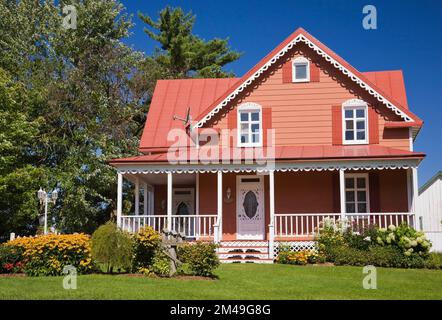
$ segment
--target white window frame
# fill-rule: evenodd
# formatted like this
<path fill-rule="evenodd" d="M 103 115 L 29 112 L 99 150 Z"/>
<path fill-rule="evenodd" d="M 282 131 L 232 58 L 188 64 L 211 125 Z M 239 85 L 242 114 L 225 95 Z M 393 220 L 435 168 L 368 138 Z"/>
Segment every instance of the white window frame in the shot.
<path fill-rule="evenodd" d="M 299 57 L 292 60 L 292 82 L 310 82 L 310 64 L 309 60 L 304 57 Z M 306 78 L 302 79 L 297 79 L 296 76 L 296 65 L 306 65 Z"/>
<path fill-rule="evenodd" d="M 262 107 L 258 104 L 249 102 L 241 105 L 237 108 L 237 147 L 262 147 L 263 143 L 263 139 L 262 116 L 263 118 L 262 111 Z M 248 131 L 249 138 L 249 142 L 245 143 L 241 143 L 241 113 L 257 112 L 258 110 L 259 116 L 259 142 L 251 142 L 252 133 L 251 128 L 252 122 L 250 117 L 248 122 L 249 126 L 249 133 Z"/>
<path fill-rule="evenodd" d="M 362 213 L 370 213 L 370 201 L 369 174 L 367 173 L 345 173 L 344 178 L 344 195 L 345 200 L 344 205 L 344 209 L 345 213 L 352 214 L 347 212 L 347 191 L 350 190 L 354 191 L 355 195 L 355 214 Z M 358 189 L 357 186 L 357 178 L 364 178 L 365 180 L 366 204 L 366 212 L 358 212 L 358 207 L 357 192 L 365 189 Z M 346 184 L 346 180 L 347 178 L 351 178 L 355 179 L 356 177 L 354 188 L 352 189 L 347 189 Z"/>
<path fill-rule="evenodd" d="M 368 107 L 367 103 L 361 100 L 357 99 L 353 99 L 347 101 L 342 104 L 342 138 L 343 144 L 348 145 L 352 145 L 369 144 L 369 134 L 368 111 Z M 353 123 L 353 127 L 355 140 L 347 140 L 345 135 L 346 131 L 346 125 L 345 110 L 359 110 L 363 108 L 365 115 L 365 140 L 357 140 L 356 117 L 352 117 Z"/>

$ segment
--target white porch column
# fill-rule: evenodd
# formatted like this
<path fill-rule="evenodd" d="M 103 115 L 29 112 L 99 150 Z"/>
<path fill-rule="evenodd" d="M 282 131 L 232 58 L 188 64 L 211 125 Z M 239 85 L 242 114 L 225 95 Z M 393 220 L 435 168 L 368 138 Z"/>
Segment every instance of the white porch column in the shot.
<path fill-rule="evenodd" d="M 139 177 L 136 177 L 135 184 L 135 208 L 134 213 L 135 215 L 139 215 L 140 199 L 140 190 L 139 185 L 140 185 L 139 181 Z"/>
<path fill-rule="evenodd" d="M 168 172 L 167 175 L 167 228 L 169 231 L 172 230 L 172 182 L 173 184 L 172 176 L 172 172 Z"/>
<path fill-rule="evenodd" d="M 217 174 L 217 214 L 218 234 L 217 239 L 218 241 L 222 241 L 222 211 L 223 199 L 222 194 L 223 196 L 222 183 L 222 171 L 218 171 Z"/>
<path fill-rule="evenodd" d="M 340 192 L 340 203 L 341 219 L 345 219 L 345 211 L 346 213 L 345 204 L 345 172 L 343 169 L 339 169 L 339 178 L 340 184 L 339 182 Z"/>
<path fill-rule="evenodd" d="M 414 226 L 413 226 L 416 230 L 420 227 L 418 223 L 420 216 L 420 214 L 418 208 L 418 191 L 419 193 L 418 184 L 418 176 L 417 167 L 413 167 L 411 173 L 412 186 L 411 203 L 411 211 L 414 215 L 413 222 Z"/>
<path fill-rule="evenodd" d="M 274 181 L 274 172 L 272 169 L 269 173 L 269 202 L 270 214 L 269 235 L 269 259 L 273 259 L 274 257 L 274 239 L 275 235 L 274 228 L 275 220 L 274 222 L 275 208 L 275 202 Z"/>
<path fill-rule="evenodd" d="M 196 172 L 196 189 L 195 202 L 195 214 L 198 215 L 199 215 L 199 172 Z"/>
<path fill-rule="evenodd" d="M 123 177 L 122 173 L 118 173 L 117 176 L 118 177 L 117 180 L 117 223 L 118 227 L 121 227 L 122 205 L 122 197 L 123 181 Z"/>
<path fill-rule="evenodd" d="M 148 214 L 148 196 L 147 183 L 144 183 L 143 186 L 143 214 L 146 215 Z"/>

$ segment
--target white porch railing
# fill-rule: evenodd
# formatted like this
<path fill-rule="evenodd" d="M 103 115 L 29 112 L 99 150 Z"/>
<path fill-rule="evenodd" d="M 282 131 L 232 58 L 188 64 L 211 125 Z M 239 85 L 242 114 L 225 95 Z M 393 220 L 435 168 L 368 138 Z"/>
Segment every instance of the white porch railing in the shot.
<path fill-rule="evenodd" d="M 183 234 L 189 238 L 214 238 L 214 226 L 217 216 L 215 215 L 172 215 L 170 218 L 170 225 L 171 230 Z M 126 231 L 131 232 L 138 232 L 143 227 L 147 225 L 151 226 L 155 230 L 159 232 L 168 227 L 168 215 L 126 215 L 121 217 L 121 228 Z"/>
<path fill-rule="evenodd" d="M 341 219 L 341 213 L 297 213 L 295 214 L 275 214 L 274 223 L 275 236 L 280 238 L 303 237 L 311 237 L 316 233 L 322 222 L 325 218 L 336 220 L 334 221 Z M 364 228 L 370 225 L 376 225 L 381 228 L 386 228 L 392 224 L 397 226 L 404 222 L 408 223 L 409 225 L 414 226 L 414 213 L 359 213 L 353 214 L 345 214 L 345 219 L 353 231 L 359 228 Z"/>

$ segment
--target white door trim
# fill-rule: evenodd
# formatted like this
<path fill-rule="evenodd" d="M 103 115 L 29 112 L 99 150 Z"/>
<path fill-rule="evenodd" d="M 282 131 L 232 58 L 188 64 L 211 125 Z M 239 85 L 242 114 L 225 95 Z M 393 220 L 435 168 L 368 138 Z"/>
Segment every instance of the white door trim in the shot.
<path fill-rule="evenodd" d="M 182 188 L 176 187 L 178 188 L 173 188 L 172 195 L 172 201 L 173 205 L 172 206 L 173 210 L 172 211 L 172 215 L 176 215 L 176 211 L 179 204 L 184 201 L 186 202 L 189 201 L 190 205 L 189 211 L 189 215 L 194 215 L 195 213 L 195 203 L 194 188 Z M 180 194 L 176 194 L 177 190 L 179 192 L 186 192 L 188 191 L 190 193 L 181 195 Z"/>
<path fill-rule="evenodd" d="M 236 236 L 238 240 L 265 240 L 265 199 L 264 176 L 262 175 L 237 175 L 236 180 Z M 247 185 L 251 186 L 253 183 L 253 186 L 258 186 L 261 192 L 261 196 L 258 200 L 258 210 L 262 210 L 262 222 L 259 227 L 256 231 L 256 235 L 242 235 L 241 224 L 239 217 L 239 213 L 241 209 L 243 198 L 242 200 L 241 193 L 241 187 Z M 242 182 L 243 178 L 254 179 L 260 179 L 256 182 Z"/>

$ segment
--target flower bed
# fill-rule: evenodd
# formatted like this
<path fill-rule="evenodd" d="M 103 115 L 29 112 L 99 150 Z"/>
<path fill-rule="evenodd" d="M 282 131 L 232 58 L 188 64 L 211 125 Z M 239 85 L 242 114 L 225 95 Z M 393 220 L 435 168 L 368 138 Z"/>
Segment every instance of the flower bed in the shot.
<path fill-rule="evenodd" d="M 8 250 L 14 250 L 21 251 L 21 255 L 19 261 L 23 270 L 27 275 L 34 276 L 61 275 L 65 266 L 74 266 L 79 274 L 92 272 L 93 267 L 90 246 L 90 236 L 83 234 L 75 234 L 57 235 L 52 234 L 40 236 L 18 238 L 3 245 Z"/>

